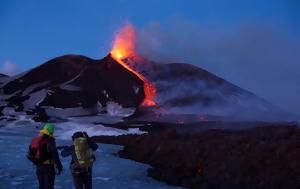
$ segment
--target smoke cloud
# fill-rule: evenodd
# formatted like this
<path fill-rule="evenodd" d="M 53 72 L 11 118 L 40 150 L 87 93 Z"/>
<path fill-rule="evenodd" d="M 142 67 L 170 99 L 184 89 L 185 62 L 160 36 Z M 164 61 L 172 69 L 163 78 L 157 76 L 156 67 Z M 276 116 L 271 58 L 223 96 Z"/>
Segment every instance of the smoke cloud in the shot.
<path fill-rule="evenodd" d="M 272 25 L 262 24 L 241 24 L 230 27 L 226 29 L 222 29 L 209 26 L 202 26 L 194 22 L 190 22 L 185 20 L 175 19 L 163 25 L 153 22 L 138 30 L 137 47 L 137 51 L 142 55 L 156 62 L 182 62 L 196 65 L 213 73 L 237 85 L 254 93 L 272 103 L 290 112 L 300 114 L 300 103 L 299 99 L 300 89 L 300 42 L 298 38 L 289 35 L 281 29 Z"/>
<path fill-rule="evenodd" d="M 18 74 L 20 72 L 20 68 L 17 64 L 11 63 L 13 62 L 7 60 L 7 62 L 6 60 L 2 66 L 1 68 L 0 66 L 0 73 L 11 76 Z"/>

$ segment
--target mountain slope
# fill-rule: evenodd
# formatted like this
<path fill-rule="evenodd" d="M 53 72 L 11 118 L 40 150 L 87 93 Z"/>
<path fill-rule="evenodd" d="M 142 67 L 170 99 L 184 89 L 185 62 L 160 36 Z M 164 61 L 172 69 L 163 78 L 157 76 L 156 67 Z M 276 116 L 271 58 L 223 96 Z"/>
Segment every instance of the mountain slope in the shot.
<path fill-rule="evenodd" d="M 51 106 L 59 108 L 68 108 L 81 107 L 90 108 L 99 103 L 104 106 L 109 101 L 115 101 L 126 107 L 135 107 L 140 104 L 144 97 L 143 90 L 136 89 L 142 89 L 143 85 L 142 81 L 133 74 L 122 67 L 109 56 L 99 60 L 94 60 L 83 56 L 73 55 L 68 55 L 56 58 L 49 61 L 7 82 L 2 88 L 5 99 L 9 106 L 18 107 L 25 107 L 25 109 L 34 108 L 37 106 L 43 107 L 47 107 Z"/>
<path fill-rule="evenodd" d="M 109 55 L 102 59 L 98 60 L 94 60 L 84 56 L 74 55 L 67 55 L 55 58 L 29 71 L 14 77 L 8 78 L 1 88 L 2 97 L 0 102 L 2 107 L 12 107 L 17 111 L 28 111 L 46 109 L 50 107 L 61 108 L 76 108 L 91 109 L 90 114 L 96 114 L 100 107 L 105 107 L 107 103 L 111 101 L 116 102 L 124 107 L 128 107 L 139 108 L 144 98 L 143 81 L 139 79 L 136 75 L 124 68 Z M 281 119 L 290 116 L 278 108 L 252 93 L 237 86 L 201 68 L 188 64 L 179 63 L 163 64 L 152 62 L 142 57 L 128 57 L 125 62 L 152 82 L 156 88 L 156 95 L 155 99 L 157 106 L 150 110 L 156 114 L 181 114 L 206 115 L 222 117 L 232 120 L 236 119 L 251 120 L 268 120 Z"/>
<path fill-rule="evenodd" d="M 233 84 L 205 70 L 190 64 L 178 63 L 170 63 L 172 64 L 155 65 L 152 73 L 152 77 L 157 87 L 159 104 L 172 113 L 198 114 L 223 116 L 240 119 L 259 119 L 257 120 L 266 119 L 272 119 L 283 112 L 276 107 L 256 95 Z"/>

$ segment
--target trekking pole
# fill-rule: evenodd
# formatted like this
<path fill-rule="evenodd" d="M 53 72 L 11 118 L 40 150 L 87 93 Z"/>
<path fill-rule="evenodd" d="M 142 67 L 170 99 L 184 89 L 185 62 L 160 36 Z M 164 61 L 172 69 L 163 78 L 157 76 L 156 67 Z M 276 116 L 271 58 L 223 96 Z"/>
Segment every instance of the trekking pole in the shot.
<path fill-rule="evenodd" d="M 69 147 L 70 146 L 58 146 L 56 147 L 58 150 L 62 150 Z"/>

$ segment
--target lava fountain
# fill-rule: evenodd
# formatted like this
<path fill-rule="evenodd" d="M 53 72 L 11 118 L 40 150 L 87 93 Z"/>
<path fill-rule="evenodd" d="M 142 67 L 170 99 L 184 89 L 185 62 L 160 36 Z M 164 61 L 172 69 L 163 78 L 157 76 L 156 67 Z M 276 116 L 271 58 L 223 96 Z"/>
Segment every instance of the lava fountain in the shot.
<path fill-rule="evenodd" d="M 129 71 L 136 75 L 139 79 L 140 78 L 143 82 L 144 93 L 145 97 L 141 105 L 142 106 L 155 106 L 156 104 L 154 100 L 156 93 L 156 89 L 154 85 L 142 75 L 133 69 L 123 61 L 125 58 L 136 55 L 135 54 L 136 34 L 134 27 L 130 24 L 129 24 L 122 28 L 116 33 L 111 52 L 112 57 L 121 65 Z"/>

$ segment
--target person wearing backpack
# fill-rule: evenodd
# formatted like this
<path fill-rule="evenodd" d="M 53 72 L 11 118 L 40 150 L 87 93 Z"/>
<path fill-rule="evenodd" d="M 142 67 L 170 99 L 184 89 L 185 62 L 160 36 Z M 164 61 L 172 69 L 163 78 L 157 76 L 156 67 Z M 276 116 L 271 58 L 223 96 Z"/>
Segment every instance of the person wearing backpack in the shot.
<path fill-rule="evenodd" d="M 62 165 L 60 160 L 56 146 L 55 140 L 53 136 L 54 130 L 54 124 L 47 123 L 39 133 L 39 136 L 32 139 L 27 156 L 28 159 L 33 162 L 36 166 L 36 172 L 39 183 L 39 189 L 54 189 L 55 174 L 60 175 L 62 171 Z M 56 169 L 58 171 L 55 171 L 55 167 Z"/>
<path fill-rule="evenodd" d="M 62 150 L 61 154 L 63 157 L 72 156 L 72 158 L 70 166 L 73 178 L 74 184 L 76 189 L 92 189 L 92 170 L 93 162 L 96 160 L 93 152 L 97 150 L 98 146 L 97 144 L 89 140 L 89 137 L 86 132 L 75 132 L 72 137 L 73 145 L 67 147 Z"/>

